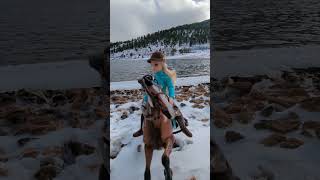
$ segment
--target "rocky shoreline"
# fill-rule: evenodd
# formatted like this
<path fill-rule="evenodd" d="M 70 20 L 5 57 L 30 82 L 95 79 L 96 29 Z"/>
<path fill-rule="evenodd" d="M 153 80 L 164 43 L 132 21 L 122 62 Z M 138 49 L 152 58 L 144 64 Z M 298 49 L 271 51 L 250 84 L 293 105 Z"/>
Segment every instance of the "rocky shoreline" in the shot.
<path fill-rule="evenodd" d="M 293 71 L 283 71 L 280 76 L 272 76 L 261 75 L 242 77 L 237 76 L 229 77 L 219 80 L 214 80 L 211 88 L 214 92 L 212 97 L 213 105 L 213 126 L 211 130 L 218 140 L 221 147 L 222 151 L 227 151 L 228 147 L 234 145 L 235 149 L 239 144 L 247 144 L 258 149 L 264 147 L 260 154 L 275 151 L 275 148 L 284 149 L 288 149 L 287 151 L 299 152 L 299 149 L 312 146 L 317 147 L 316 145 L 312 145 L 316 139 L 320 140 L 320 122 L 319 118 L 320 112 L 320 68 L 307 68 L 305 69 L 293 69 Z M 280 173 L 270 172 L 266 173 L 263 167 L 258 167 L 258 170 L 247 178 L 261 178 L 272 179 L 276 176 L 283 178 Z M 238 168 L 235 161 L 229 163 L 234 170 Z M 228 160 L 231 158 L 228 153 L 224 153 Z M 226 174 L 229 171 L 225 169 Z"/>
<path fill-rule="evenodd" d="M 101 163 L 96 156 L 96 137 L 98 137 L 104 120 L 107 116 L 107 112 L 102 102 L 100 88 L 81 88 L 79 89 L 53 90 L 35 90 L 21 89 L 16 91 L 4 92 L 0 93 L 0 138 L 1 142 L 0 149 L 0 177 L 6 177 L 10 179 L 18 178 L 20 171 L 25 172 L 19 175 L 26 179 L 30 178 L 41 179 L 50 179 L 60 176 L 61 179 L 65 178 L 68 179 L 68 174 L 60 174 L 65 170 L 74 166 L 78 166 L 78 158 L 85 157 L 95 156 L 96 162 L 92 160 L 82 168 L 85 168 L 97 177 L 98 169 Z M 32 161 L 35 165 L 31 167 L 24 166 L 25 161 Z"/>

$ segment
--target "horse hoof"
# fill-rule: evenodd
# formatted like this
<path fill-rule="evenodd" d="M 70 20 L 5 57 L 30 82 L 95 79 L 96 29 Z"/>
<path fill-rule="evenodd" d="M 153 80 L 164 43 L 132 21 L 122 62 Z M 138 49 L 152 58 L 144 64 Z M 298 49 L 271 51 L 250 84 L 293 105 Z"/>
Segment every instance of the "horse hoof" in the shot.
<path fill-rule="evenodd" d="M 173 174 L 171 168 L 168 169 L 170 170 L 166 170 L 165 168 L 164 172 L 165 180 L 172 180 L 172 176 Z"/>
<path fill-rule="evenodd" d="M 165 169 L 164 171 L 165 179 L 166 180 L 172 180 L 172 171 L 170 167 L 170 161 L 169 157 L 168 157 L 165 155 L 163 155 L 162 158 L 162 163 Z"/>
<path fill-rule="evenodd" d="M 146 169 L 144 175 L 144 180 L 151 180 L 151 176 L 150 169 Z"/>

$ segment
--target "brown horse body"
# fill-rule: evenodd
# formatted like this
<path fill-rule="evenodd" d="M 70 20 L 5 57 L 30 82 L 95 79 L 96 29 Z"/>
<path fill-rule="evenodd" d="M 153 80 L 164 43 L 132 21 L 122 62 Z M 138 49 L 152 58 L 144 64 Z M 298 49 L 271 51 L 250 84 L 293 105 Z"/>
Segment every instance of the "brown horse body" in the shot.
<path fill-rule="evenodd" d="M 172 172 L 170 168 L 170 161 L 169 156 L 170 156 L 175 139 L 173 134 L 173 130 L 172 126 L 171 119 L 176 119 L 181 129 L 187 136 L 192 137 L 192 133 L 186 128 L 186 122 L 181 113 L 178 107 L 174 104 L 169 103 L 169 97 L 161 91 L 161 88 L 153 83 L 153 77 L 149 75 L 145 75 L 142 79 L 137 80 L 148 94 L 148 99 L 147 103 L 143 107 L 143 115 L 144 119 L 143 128 L 143 138 L 145 145 L 145 153 L 146 163 L 145 176 L 145 180 L 151 180 L 150 167 L 152 158 L 153 150 L 158 149 L 164 148 L 164 152 L 162 156 L 162 163 L 164 167 L 165 180 L 172 180 Z"/>
<path fill-rule="evenodd" d="M 164 148 L 164 152 L 162 156 L 162 163 L 165 169 L 166 180 L 172 180 L 172 172 L 170 168 L 169 159 L 175 139 L 173 133 L 172 127 L 171 120 L 166 117 L 161 111 L 160 107 L 156 107 L 149 101 L 146 105 L 143 110 L 144 119 L 143 132 L 143 140 L 145 144 L 145 155 L 146 161 L 145 180 L 151 180 L 150 167 L 152 159 L 153 151 L 155 149 L 160 149 Z"/>

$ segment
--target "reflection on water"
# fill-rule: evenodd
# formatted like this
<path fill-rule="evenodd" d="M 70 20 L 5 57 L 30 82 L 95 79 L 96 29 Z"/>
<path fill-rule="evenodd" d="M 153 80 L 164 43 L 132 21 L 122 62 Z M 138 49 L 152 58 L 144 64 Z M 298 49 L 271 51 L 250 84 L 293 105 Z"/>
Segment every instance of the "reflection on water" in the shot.
<path fill-rule="evenodd" d="M 266 0 L 234 0 L 230 1 L 222 0 L 215 0 L 213 3 L 213 21 L 214 25 L 212 30 L 214 41 L 213 47 L 216 50 L 249 49 L 254 48 L 277 47 L 297 46 L 309 44 L 320 44 L 320 0 L 274 0 L 270 1 Z"/>
<path fill-rule="evenodd" d="M 150 64 L 145 61 L 147 60 L 111 60 L 110 65 L 110 73 L 111 77 L 110 78 L 112 82 L 123 81 L 136 80 L 147 73 L 151 73 L 151 69 Z M 210 59 L 171 59 L 167 61 L 168 66 L 175 69 L 178 77 L 189 77 L 194 76 L 209 75 L 210 71 Z"/>

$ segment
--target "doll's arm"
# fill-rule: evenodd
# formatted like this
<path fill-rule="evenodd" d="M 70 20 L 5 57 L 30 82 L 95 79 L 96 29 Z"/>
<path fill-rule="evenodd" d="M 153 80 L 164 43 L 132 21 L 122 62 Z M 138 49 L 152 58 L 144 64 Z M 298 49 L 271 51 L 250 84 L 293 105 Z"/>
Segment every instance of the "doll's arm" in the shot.
<path fill-rule="evenodd" d="M 169 92 L 168 93 L 170 98 L 174 99 L 175 97 L 175 89 L 171 78 L 169 76 L 167 80 L 168 90 Z"/>

